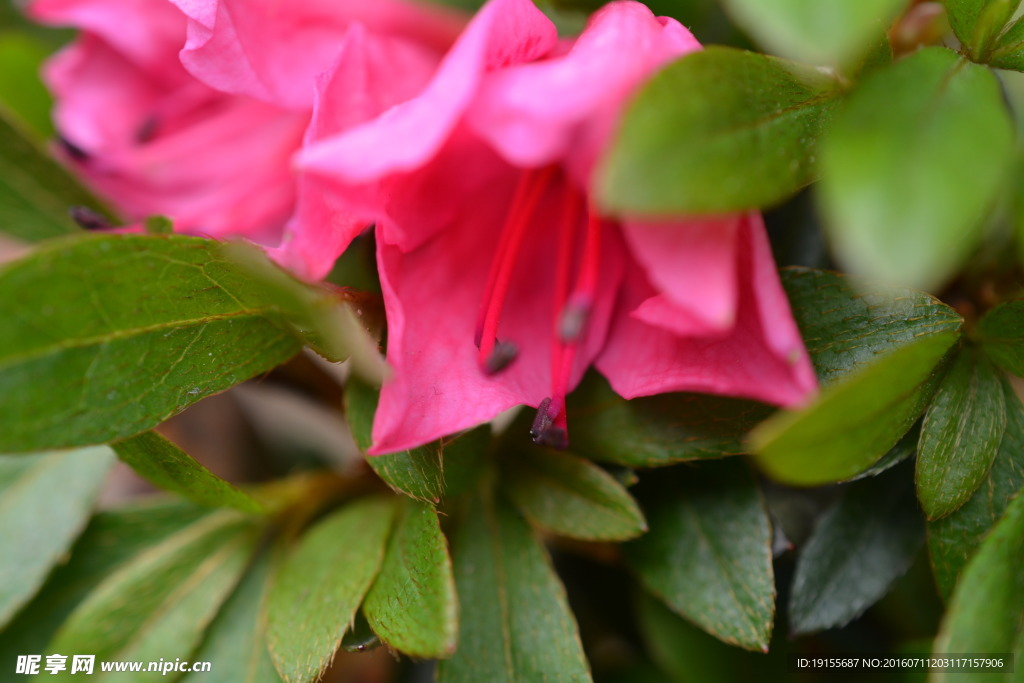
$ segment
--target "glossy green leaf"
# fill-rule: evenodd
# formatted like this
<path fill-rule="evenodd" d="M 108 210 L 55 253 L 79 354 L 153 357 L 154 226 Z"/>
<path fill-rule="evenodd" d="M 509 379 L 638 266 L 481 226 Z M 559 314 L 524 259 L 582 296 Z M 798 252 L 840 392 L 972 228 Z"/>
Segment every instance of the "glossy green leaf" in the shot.
<path fill-rule="evenodd" d="M 455 544 L 454 568 L 459 600 L 462 609 L 459 644 L 454 656 L 438 664 L 437 683 L 513 683 L 521 681 L 545 681 L 585 682 L 592 679 L 563 586 L 554 572 L 544 548 L 534 536 L 528 524 L 505 502 L 477 497 L 464 515 Z"/>
<path fill-rule="evenodd" d="M 0 670 L 13 671 L 19 654 L 42 653 L 63 621 L 88 594 L 120 566 L 145 549 L 158 543 L 208 514 L 209 510 L 177 502 L 171 503 L 146 504 L 97 513 L 73 546 L 67 563 L 56 567 L 39 592 L 0 633 Z"/>
<path fill-rule="evenodd" d="M 933 372 L 957 337 L 956 332 L 945 332 L 925 337 L 910 345 L 899 348 L 843 383 L 826 389 L 810 407 L 796 412 L 783 412 L 764 423 L 752 433 L 751 440 L 760 467 L 779 482 L 803 486 L 817 485 L 849 479 L 869 468 L 888 452 L 924 411 L 935 389 Z"/>
<path fill-rule="evenodd" d="M 892 287 L 829 271 L 801 268 L 782 269 L 782 281 L 790 301 L 794 315 L 821 384 L 826 387 L 845 381 L 893 350 L 907 346 L 929 335 L 959 331 L 964 320 L 954 309 L 927 293 L 904 288 Z"/>
<path fill-rule="evenodd" d="M 1007 424 L 1001 443 L 986 479 L 968 501 L 953 513 L 930 523 L 928 529 L 929 548 L 934 575 L 941 595 L 948 599 L 963 567 L 974 553 L 984 536 L 1003 514 L 1011 498 L 1024 487 L 1024 408 L 1009 383 L 1004 380 L 1002 388 L 1006 403 Z"/>
<path fill-rule="evenodd" d="M 406 451 L 367 457 L 367 461 L 377 474 L 395 491 L 424 502 L 437 503 L 446 495 L 457 495 L 468 488 L 480 475 L 490 438 L 490 431 L 487 425 L 483 427 Z M 345 388 L 345 403 L 346 415 L 359 448 L 364 451 L 370 449 L 372 425 L 378 398 L 377 390 L 355 379 L 350 379 Z"/>
<path fill-rule="evenodd" d="M 815 149 L 820 131 L 831 115 L 836 95 L 834 81 L 819 71 L 758 54 L 720 47 L 711 47 L 688 55 L 658 73 L 647 83 L 627 109 L 619 134 L 598 176 L 599 199 L 607 209 L 624 213 L 663 216 L 684 213 L 719 213 L 777 204 L 810 182 L 816 177 Z"/>
<path fill-rule="evenodd" d="M 925 48 L 885 69 L 876 70 L 852 94 L 835 119 L 830 135 L 823 141 L 821 198 L 836 255 L 848 269 L 868 276 L 921 289 L 936 289 L 951 277 L 981 240 L 983 219 L 1011 168 L 1014 146 L 1013 127 L 994 74 L 945 48 Z"/>
<path fill-rule="evenodd" d="M 0 556 L 0 625 L 6 624 L 22 605 L 29 601 L 43 583 L 52 568 L 86 526 L 94 504 L 114 459 L 109 448 L 99 447 L 78 451 L 62 452 L 18 458 L 0 458 L 0 548 L 4 549 Z"/>
<path fill-rule="evenodd" d="M 1024 544 L 1024 496 L 1017 496 L 1009 505 L 1004 516 L 985 539 L 974 557 L 967 565 L 953 595 L 935 643 L 934 653 L 1017 653 L 1017 668 L 1024 643 L 1024 621 L 1020 618 L 1024 611 Z M 991 674 L 976 673 L 968 674 L 958 673 L 954 675 L 938 674 L 931 679 L 938 682 L 953 681 L 970 683 L 992 680 Z"/>
<path fill-rule="evenodd" d="M 205 396 L 220 391 L 284 362 L 298 351 L 301 345 L 271 318 L 243 274 L 216 255 L 216 242 L 183 236 L 102 235 L 50 243 L 0 271 L 0 369 L 0 450 L 23 451 L 100 443 L 143 432 Z"/>
<path fill-rule="evenodd" d="M 987 61 L 989 49 L 993 41 L 1013 15 L 1021 0 L 944 0 L 950 24 L 956 35 L 974 60 Z"/>
<path fill-rule="evenodd" d="M 524 516 L 536 524 L 560 535 L 585 540 L 628 540 L 645 532 L 648 528 L 643 515 L 634 499 L 613 476 L 589 461 L 568 453 L 547 449 L 525 447 L 512 450 L 501 461 L 501 483 L 506 494 Z"/>
<path fill-rule="evenodd" d="M 994 67 L 1019 71 L 1024 71 L 1024 18 L 1018 18 L 1016 22 L 1001 35 L 995 43 L 991 52 L 985 56 L 985 62 Z"/>
<path fill-rule="evenodd" d="M 773 625 L 775 591 L 771 552 L 771 529 L 760 493 L 750 473 L 742 461 L 731 459 L 703 464 L 693 469 L 683 467 L 652 473 L 637 494 L 651 526 L 648 534 L 623 546 L 627 562 L 644 586 L 676 612 L 725 642 L 748 649 L 766 651 Z"/>
<path fill-rule="evenodd" d="M 160 489 L 177 493 L 188 499 L 201 505 L 213 507 L 232 507 L 247 513 L 257 514 L 264 511 L 263 506 L 245 493 L 215 475 L 175 445 L 157 433 L 150 431 L 116 443 L 113 447 L 120 459 L 131 467 L 138 474 Z"/>
<path fill-rule="evenodd" d="M 442 658 L 450 655 L 456 649 L 458 633 L 458 608 L 451 561 L 445 537 L 442 533 L 436 512 L 432 506 L 406 499 L 401 508 L 378 575 L 366 596 L 362 610 L 374 632 L 391 647 L 408 655 L 424 658 Z"/>
<path fill-rule="evenodd" d="M 211 671 L 190 673 L 180 680 L 184 683 L 282 683 L 271 661 L 265 635 L 266 625 L 262 609 L 271 571 L 271 556 L 265 553 L 249 568 L 210 626 L 198 651 L 191 657 L 191 661 L 212 662 Z"/>
<path fill-rule="evenodd" d="M 924 417 L 916 464 L 917 491 L 922 507 L 930 520 L 949 514 L 966 502 L 986 478 L 1004 434 L 1007 421 L 1006 408 L 998 371 L 982 356 L 971 347 L 963 347 L 951 363 Z"/>
<path fill-rule="evenodd" d="M 908 470 L 901 469 L 888 475 L 850 485 L 839 500 L 826 511 L 798 555 L 789 604 L 790 631 L 796 635 L 843 626 L 858 616 L 886 593 L 894 581 L 907 571 L 924 541 L 924 523 L 916 502 Z"/>
<path fill-rule="evenodd" d="M 316 679 L 329 662 L 380 568 L 395 514 L 395 501 L 381 498 L 368 498 L 351 503 L 317 523 L 287 556 L 271 587 L 267 604 L 268 640 L 273 661 L 285 680 L 294 683 Z"/>
<path fill-rule="evenodd" d="M 69 617 L 48 647 L 50 652 L 95 654 L 98 660 L 133 660 L 146 661 L 187 659 L 201 640 L 203 634 L 245 569 L 257 539 L 252 526 L 236 514 L 225 512 L 207 517 L 139 554 L 108 577 Z M 151 674 L 138 680 L 159 680 L 160 674 Z M 108 679 L 113 680 L 122 674 L 111 673 Z"/>
<path fill-rule="evenodd" d="M 52 100 L 40 79 L 39 72 L 43 62 L 52 50 L 50 46 L 26 33 L 18 31 L 0 31 L 0 80 L 0 102 L 8 108 L 11 115 L 17 118 L 39 138 L 51 137 L 53 130 L 50 115 Z"/>
<path fill-rule="evenodd" d="M 804 0 L 725 0 L 725 7 L 739 25 L 769 51 L 780 56 L 809 64 L 833 66 L 850 64 L 864 57 L 885 34 L 892 22 L 906 6 L 906 0 L 817 0 L 809 3 Z"/>
<path fill-rule="evenodd" d="M 79 185 L 77 181 L 14 123 L 4 108 L 0 105 L 0 198 L 0 231 L 29 242 L 81 231 L 68 215 L 71 206 L 86 206 L 101 213 L 106 213 L 101 204 Z"/>
<path fill-rule="evenodd" d="M 988 356 L 1003 369 L 1024 378 L 1024 300 L 1014 300 L 997 306 L 986 313 L 978 323 L 978 337 L 983 349 Z"/>
<path fill-rule="evenodd" d="M 592 459 L 633 467 L 655 467 L 688 460 L 728 456 L 743 453 L 742 439 L 750 429 L 774 411 L 771 407 L 736 398 L 688 394 L 669 394 L 625 400 L 612 390 L 605 379 L 596 373 L 591 373 L 571 395 L 568 409 L 572 422 L 572 449 Z"/>
<path fill-rule="evenodd" d="M 962 320 L 952 309 L 924 293 L 904 289 L 871 287 L 866 282 L 828 272 L 788 268 L 783 278 L 800 329 L 824 389 L 814 403 L 800 411 L 784 411 L 756 427 L 750 438 L 762 469 L 781 481 L 798 485 L 813 485 L 849 479 L 869 468 L 890 450 L 923 412 L 937 383 L 933 374 L 948 349 L 957 341 Z"/>

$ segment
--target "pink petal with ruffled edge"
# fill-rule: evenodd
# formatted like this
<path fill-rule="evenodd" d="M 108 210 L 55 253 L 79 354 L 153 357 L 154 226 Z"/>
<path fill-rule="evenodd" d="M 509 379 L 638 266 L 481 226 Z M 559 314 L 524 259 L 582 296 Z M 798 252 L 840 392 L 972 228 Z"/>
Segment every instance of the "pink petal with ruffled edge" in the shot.
<path fill-rule="evenodd" d="M 304 144 L 309 145 L 371 119 L 390 107 L 415 95 L 431 78 L 439 60 L 413 45 L 381 38 L 355 23 L 347 33 L 338 58 L 332 69 L 318 77 L 312 120 L 306 132 Z M 372 220 L 373 210 L 358 208 L 368 202 L 357 193 L 350 202 L 328 181 L 304 172 L 299 179 L 299 200 L 295 217 L 289 222 L 282 245 L 271 251 L 272 258 L 310 281 L 320 279 L 328 273 L 337 257 Z"/>
<path fill-rule="evenodd" d="M 303 0 L 299 2 L 274 0 L 172 0 L 189 18 L 188 41 L 181 55 L 182 62 L 198 78 L 222 91 L 253 96 L 286 108 L 308 109 L 313 105 L 313 81 L 334 63 L 347 31 L 355 23 L 360 23 L 380 36 L 439 55 L 456 37 L 464 22 L 460 14 L 442 8 L 395 0 Z"/>
<path fill-rule="evenodd" d="M 487 69 L 535 59 L 549 51 L 557 42 L 555 27 L 529 0 L 492 0 L 474 18 L 442 62 L 434 78 L 420 95 L 391 109 L 368 123 L 304 149 L 298 156 L 298 163 L 304 169 L 331 176 L 340 182 L 356 185 L 374 182 L 388 175 L 416 169 L 435 155 L 455 129 L 476 92 L 481 79 Z"/>
<path fill-rule="evenodd" d="M 612 326 L 607 345 L 595 364 L 619 394 L 626 398 L 676 391 L 688 391 L 745 397 L 777 405 L 790 406 L 803 404 L 817 391 L 815 376 L 779 281 L 761 222 L 751 218 L 743 222 L 737 245 L 737 269 L 739 280 L 739 302 L 735 325 L 726 335 L 710 338 L 687 338 L 640 320 L 630 312 L 656 293 L 639 265 L 628 275 L 622 311 Z"/>
<path fill-rule="evenodd" d="M 28 14 L 37 21 L 60 26 L 74 26 L 91 32 L 101 37 L 123 55 L 151 72 L 151 77 L 185 75 L 175 56 L 184 43 L 186 18 L 169 3 L 155 0 L 36 0 L 27 7 Z"/>
<path fill-rule="evenodd" d="M 623 105 L 629 95 L 653 71 L 671 59 L 701 47 L 694 37 L 675 20 L 655 17 L 647 7 L 637 2 L 613 2 L 596 13 L 568 53 L 544 61 L 513 66 L 488 76 L 468 114 L 470 125 L 514 165 L 534 167 L 571 158 L 570 164 L 580 180 L 587 181 L 594 161 L 604 146 Z"/>

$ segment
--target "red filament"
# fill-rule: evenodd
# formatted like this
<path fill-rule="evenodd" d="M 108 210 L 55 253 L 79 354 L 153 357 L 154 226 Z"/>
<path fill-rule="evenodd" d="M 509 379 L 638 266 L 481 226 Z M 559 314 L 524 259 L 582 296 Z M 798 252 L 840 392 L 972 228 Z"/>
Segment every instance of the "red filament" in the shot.
<path fill-rule="evenodd" d="M 584 228 L 579 228 L 584 198 L 565 178 L 565 197 L 558 231 L 551 340 L 551 395 L 540 404 L 530 433 L 536 443 L 559 448 L 568 446 L 565 403 L 578 351 L 585 338 L 589 320 L 596 296 L 601 258 L 602 218 L 589 206 Z M 515 361 L 517 347 L 513 342 L 497 340 L 497 330 L 514 272 L 530 225 L 541 199 L 553 180 L 556 166 L 524 173 L 516 189 L 512 205 L 503 227 L 495 257 L 492 263 L 478 319 L 476 341 L 479 351 L 478 361 L 483 372 L 492 375 L 502 371 Z"/>

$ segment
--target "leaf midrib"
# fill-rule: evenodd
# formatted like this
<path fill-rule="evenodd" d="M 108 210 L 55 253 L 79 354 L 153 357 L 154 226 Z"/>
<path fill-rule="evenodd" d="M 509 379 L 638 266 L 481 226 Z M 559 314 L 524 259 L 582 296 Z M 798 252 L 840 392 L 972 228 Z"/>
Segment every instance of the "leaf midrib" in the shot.
<path fill-rule="evenodd" d="M 155 324 L 126 328 L 106 333 L 93 335 L 56 343 L 4 357 L 0 355 L 0 373 L 12 366 L 67 351 L 105 345 L 119 341 L 142 336 L 154 332 L 183 330 L 201 325 L 214 323 L 219 321 L 252 318 L 268 318 L 269 308 L 252 308 L 230 313 L 206 315 L 193 318 L 183 318 Z"/>

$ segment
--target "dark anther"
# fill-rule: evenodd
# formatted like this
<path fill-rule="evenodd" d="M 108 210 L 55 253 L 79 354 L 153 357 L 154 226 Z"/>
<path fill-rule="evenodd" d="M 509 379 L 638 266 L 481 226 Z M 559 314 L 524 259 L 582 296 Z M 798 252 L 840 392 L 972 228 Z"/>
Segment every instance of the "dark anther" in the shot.
<path fill-rule="evenodd" d="M 490 376 L 498 374 L 510 366 L 518 355 L 518 349 L 515 344 L 508 342 L 497 341 L 493 349 L 484 364 L 483 370 L 486 375 Z"/>
<path fill-rule="evenodd" d="M 106 218 L 88 207 L 82 206 L 73 206 L 69 208 L 69 216 L 82 228 L 89 231 L 110 229 L 112 226 Z"/>
<path fill-rule="evenodd" d="M 560 427 L 550 426 L 533 439 L 536 444 L 562 450 L 568 447 L 568 439 L 566 431 Z"/>
<path fill-rule="evenodd" d="M 63 136 L 58 136 L 57 141 L 67 154 L 74 160 L 80 162 L 84 162 L 89 160 L 90 156 L 87 152 Z"/>
<path fill-rule="evenodd" d="M 144 120 L 136 132 L 135 138 L 137 143 L 144 144 L 152 140 L 155 136 L 158 126 L 158 120 L 154 115 Z"/>
<path fill-rule="evenodd" d="M 539 405 L 537 414 L 531 427 L 530 434 L 535 444 L 563 449 L 569 445 L 566 431 L 560 427 L 554 425 L 552 420 L 555 416 L 550 413 L 551 398 L 545 398 Z"/>

